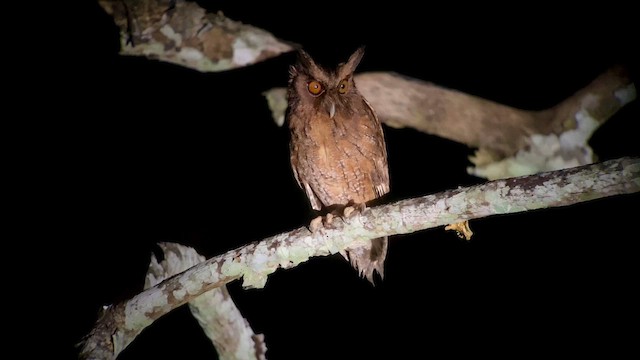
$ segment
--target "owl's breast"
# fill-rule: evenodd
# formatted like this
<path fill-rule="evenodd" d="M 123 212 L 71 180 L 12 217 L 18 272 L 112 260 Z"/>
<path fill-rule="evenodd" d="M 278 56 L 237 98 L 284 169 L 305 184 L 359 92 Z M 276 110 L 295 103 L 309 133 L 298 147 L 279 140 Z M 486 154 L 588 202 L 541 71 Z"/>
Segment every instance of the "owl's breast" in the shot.
<path fill-rule="evenodd" d="M 378 159 L 380 152 L 372 148 L 379 145 L 371 141 L 373 134 L 366 134 L 374 127 L 364 126 L 353 119 L 332 118 L 321 116 L 316 116 L 299 129 L 301 134 L 292 134 L 292 151 L 297 152 L 291 156 L 296 157 L 297 171 L 300 180 L 309 184 L 316 195 L 325 206 L 337 204 L 358 203 L 366 202 L 377 197 L 375 180 L 376 166 L 382 159 Z"/>

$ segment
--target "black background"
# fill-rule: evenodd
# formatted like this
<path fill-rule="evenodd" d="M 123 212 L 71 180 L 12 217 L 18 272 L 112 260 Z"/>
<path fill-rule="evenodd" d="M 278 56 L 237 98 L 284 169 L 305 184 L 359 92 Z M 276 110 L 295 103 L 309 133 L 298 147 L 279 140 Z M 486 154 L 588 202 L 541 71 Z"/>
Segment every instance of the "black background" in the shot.
<path fill-rule="evenodd" d="M 43 155 L 50 168 L 48 209 L 60 217 L 50 229 L 58 250 L 65 252 L 61 267 L 66 306 L 59 311 L 63 319 L 63 344 L 67 355 L 76 356 L 73 346 L 92 326 L 102 305 L 123 301 L 141 291 L 150 255 L 158 241 L 170 241 L 192 246 L 207 257 L 305 224 L 313 217 L 307 201 L 290 172 L 286 129 L 275 126 L 261 91 L 286 84 L 291 53 L 245 68 L 211 75 L 142 58 L 118 57 L 118 29 L 97 4 L 86 1 L 72 24 L 77 36 L 72 49 L 64 51 L 65 72 L 58 75 L 74 89 L 55 104 L 66 118 L 55 127 L 63 133 L 52 152 Z M 474 239 L 469 243 L 440 228 L 391 238 L 384 281 L 374 287 L 360 279 L 340 256 L 316 258 L 295 268 L 270 275 L 265 289 L 244 291 L 237 281 L 228 286 L 237 304 L 256 332 L 265 334 L 269 359 L 394 357 L 467 356 L 577 355 L 631 351 L 631 327 L 637 323 L 636 266 L 631 247 L 635 243 L 638 195 L 604 199 L 567 207 L 473 220 Z M 360 44 L 368 47 L 358 71 L 394 71 L 520 108 L 540 110 L 560 102 L 615 63 L 627 64 L 635 73 L 629 9 L 601 7 L 560 12 L 556 8 L 478 9 L 457 3 L 445 10 L 428 4 L 394 2 L 382 5 L 348 5 L 337 2 L 297 2 L 277 7 L 239 2 L 200 2 L 210 10 L 223 10 L 228 17 L 269 30 L 277 37 L 303 45 L 319 62 L 331 66 L 346 59 Z M 391 201 L 484 182 L 465 173 L 473 148 L 408 129 L 385 129 L 391 177 Z M 154 323 L 123 352 L 120 359 L 159 358 L 215 359 L 215 351 L 184 306 Z M 601 160 L 638 154 L 638 139 L 632 123 L 639 115 L 637 101 L 620 111 L 595 133 L 590 143 Z"/>

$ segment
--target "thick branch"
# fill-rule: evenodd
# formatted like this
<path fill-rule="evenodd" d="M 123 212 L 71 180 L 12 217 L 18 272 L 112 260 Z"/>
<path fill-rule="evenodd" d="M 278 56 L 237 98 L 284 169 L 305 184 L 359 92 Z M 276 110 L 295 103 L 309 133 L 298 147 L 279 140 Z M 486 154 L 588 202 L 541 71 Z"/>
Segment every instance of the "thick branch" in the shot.
<path fill-rule="evenodd" d="M 139 294 L 130 300 L 108 308 L 84 342 L 82 353 L 87 358 L 113 359 L 123 349 L 147 326 L 164 314 L 206 292 L 236 279 L 243 278 L 243 287 L 264 287 L 268 275 L 280 268 L 290 268 L 315 256 L 323 256 L 335 253 L 348 247 L 355 247 L 377 237 L 408 233 L 439 226 L 497 214 L 515 213 L 535 209 L 568 205 L 598 198 L 640 191 L 640 158 L 623 158 L 598 164 L 529 176 L 489 182 L 481 185 L 458 189 L 372 208 L 346 223 L 335 220 L 331 228 L 322 228 L 312 234 L 304 227 L 265 239 L 212 258 Z"/>
<path fill-rule="evenodd" d="M 254 333 L 248 322 L 238 310 L 225 285 L 202 294 L 188 303 L 191 312 L 215 347 L 220 360 L 265 360 L 266 349 L 263 335 Z M 204 262 L 205 258 L 197 253 L 195 249 L 183 245 L 172 243 L 159 243 L 165 259 L 159 262 L 153 253 L 151 259 L 145 283 L 145 289 L 152 287 L 172 276 L 182 272 L 199 263 Z"/>
<path fill-rule="evenodd" d="M 474 147 L 490 150 L 500 155 L 512 156 L 527 144 L 526 138 L 532 134 L 561 133 L 576 126 L 575 121 L 570 121 L 577 112 L 584 109 L 591 113 L 599 122 L 603 122 L 624 105 L 633 99 L 628 95 L 624 97 L 618 97 L 617 90 L 622 90 L 633 83 L 623 68 L 612 68 L 597 78 L 590 84 L 550 110 L 540 111 L 527 111 L 514 108 L 453 90 L 445 89 L 429 83 L 388 73 L 363 73 L 356 79 L 358 87 L 375 109 L 382 120 L 391 127 L 411 127 L 427 133 L 443 137 Z"/>
<path fill-rule="evenodd" d="M 591 134 L 602 124 L 622 107 L 636 98 L 636 89 L 624 68 L 614 67 L 601 75 L 583 89 L 551 109 L 540 111 L 527 111 L 506 106 L 491 101 L 392 73 L 363 73 L 355 76 L 355 80 L 359 90 L 371 104 L 382 121 L 392 127 L 408 127 L 462 143 L 479 150 L 471 160 L 478 167 L 469 171 L 473 174 L 491 179 L 511 177 L 583 165 L 593 162 L 592 151 L 588 144 Z M 283 123 L 286 106 L 285 91 L 279 88 L 270 90 L 265 93 L 274 118 L 279 125 Z"/>
<path fill-rule="evenodd" d="M 222 71 L 253 64 L 292 50 L 292 46 L 280 41 L 267 31 L 237 22 L 227 18 L 221 13 L 208 13 L 195 2 L 180 0 L 99 0 L 100 5 L 106 12 L 114 17 L 114 21 L 120 30 L 121 55 L 143 56 L 180 65 L 204 72 Z"/>

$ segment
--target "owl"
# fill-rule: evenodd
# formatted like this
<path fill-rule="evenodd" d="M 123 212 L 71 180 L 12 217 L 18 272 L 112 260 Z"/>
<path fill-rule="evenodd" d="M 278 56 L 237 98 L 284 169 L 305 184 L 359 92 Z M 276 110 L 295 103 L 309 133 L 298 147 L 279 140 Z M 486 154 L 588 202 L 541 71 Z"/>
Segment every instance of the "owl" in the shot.
<path fill-rule="evenodd" d="M 288 107 L 286 116 L 290 132 L 290 158 L 294 176 L 314 210 L 330 214 L 337 211 L 346 214 L 345 209 L 364 209 L 367 203 L 389 192 L 389 177 L 385 142 L 382 127 L 373 109 L 357 89 L 353 74 L 364 54 L 364 48 L 359 48 L 346 62 L 341 64 L 334 70 L 328 70 L 320 66 L 305 52 L 300 49 L 297 63 L 291 67 L 288 91 Z M 359 273 L 373 283 L 374 270 L 384 277 L 384 262 L 387 250 L 387 237 L 375 239 L 364 247 L 349 249 L 343 255 Z"/>

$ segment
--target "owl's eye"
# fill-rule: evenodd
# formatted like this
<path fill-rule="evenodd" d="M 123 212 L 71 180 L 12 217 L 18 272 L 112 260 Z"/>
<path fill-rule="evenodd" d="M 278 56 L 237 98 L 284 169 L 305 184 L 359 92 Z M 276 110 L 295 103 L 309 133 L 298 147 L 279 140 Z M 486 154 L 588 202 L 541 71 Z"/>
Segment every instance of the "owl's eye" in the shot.
<path fill-rule="evenodd" d="M 316 95 L 316 96 L 322 93 L 323 91 L 323 86 L 317 81 L 312 81 L 308 83 L 308 90 L 312 95 Z"/>
<path fill-rule="evenodd" d="M 348 91 L 349 87 L 349 83 L 347 79 L 345 79 L 341 81 L 338 86 L 338 90 L 340 94 L 344 94 Z"/>

